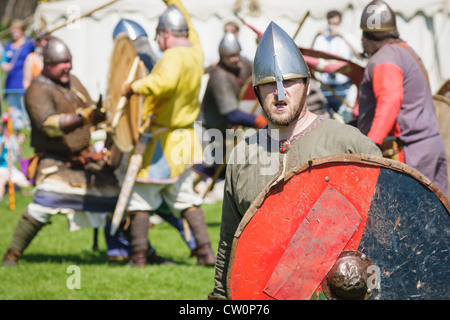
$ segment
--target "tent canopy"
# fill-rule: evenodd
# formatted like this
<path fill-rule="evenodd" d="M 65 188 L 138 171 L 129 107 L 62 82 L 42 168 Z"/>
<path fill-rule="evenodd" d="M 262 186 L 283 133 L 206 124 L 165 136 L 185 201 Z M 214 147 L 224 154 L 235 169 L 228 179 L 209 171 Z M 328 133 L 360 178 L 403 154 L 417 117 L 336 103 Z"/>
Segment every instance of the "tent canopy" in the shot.
<path fill-rule="evenodd" d="M 303 1 L 281 0 L 276 1 L 262 0 L 252 1 L 259 4 L 259 11 L 250 11 L 249 1 L 216 0 L 212 1 L 196 0 L 184 0 L 183 3 L 190 14 L 194 25 L 200 37 L 205 54 L 205 67 L 218 58 L 218 46 L 223 33 L 223 25 L 228 21 L 236 21 L 240 26 L 240 40 L 244 55 L 251 59 L 256 51 L 255 33 L 241 23 L 232 12 L 237 1 L 241 4 L 239 16 L 260 31 L 264 31 L 270 21 L 274 21 L 290 34 L 294 36 L 300 22 L 309 10 L 309 15 L 295 39 L 298 46 L 310 48 L 318 31 L 326 26 L 326 12 L 332 9 L 340 10 L 343 15 L 341 29 L 359 40 L 361 36 L 359 25 L 362 10 L 369 0 L 353 0 L 337 1 L 333 0 Z M 162 0 L 120 0 L 90 15 L 54 32 L 55 36 L 59 37 L 67 43 L 73 55 L 73 73 L 79 77 L 94 98 L 106 90 L 106 83 L 113 43 L 112 34 L 115 26 L 121 18 L 131 19 L 142 25 L 148 34 L 152 47 L 160 54 L 158 47 L 154 39 L 158 16 L 167 8 Z M 450 77 L 450 65 L 445 63 L 446 53 L 450 51 L 448 36 L 450 32 L 450 0 L 387 0 L 397 16 L 397 24 L 401 37 L 411 45 L 421 57 L 429 74 L 433 92 L 437 90 L 443 81 Z M 41 3 L 36 10 L 36 21 L 44 19 L 49 30 L 109 2 L 108 0 L 60 0 L 62 1 Z"/>

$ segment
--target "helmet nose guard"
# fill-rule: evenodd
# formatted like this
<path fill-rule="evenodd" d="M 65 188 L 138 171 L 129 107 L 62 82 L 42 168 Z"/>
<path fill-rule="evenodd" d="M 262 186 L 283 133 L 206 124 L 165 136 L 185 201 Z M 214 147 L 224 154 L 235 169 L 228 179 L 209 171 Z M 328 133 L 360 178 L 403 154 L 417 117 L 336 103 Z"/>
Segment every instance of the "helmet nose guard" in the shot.
<path fill-rule="evenodd" d="M 253 67 L 252 81 L 254 87 L 262 84 L 275 82 L 277 86 L 278 96 L 278 100 L 284 100 L 285 96 L 283 86 L 283 81 L 291 79 L 307 78 L 311 77 L 309 69 L 298 47 L 289 35 L 280 27 L 272 21 L 267 28 L 264 33 L 257 48 L 254 60 Z"/>

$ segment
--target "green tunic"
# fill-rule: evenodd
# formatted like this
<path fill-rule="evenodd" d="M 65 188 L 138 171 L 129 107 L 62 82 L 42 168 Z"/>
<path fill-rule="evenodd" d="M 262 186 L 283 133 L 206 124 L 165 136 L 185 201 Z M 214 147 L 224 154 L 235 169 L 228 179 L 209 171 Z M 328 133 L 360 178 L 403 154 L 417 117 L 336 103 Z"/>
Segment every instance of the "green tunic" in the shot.
<path fill-rule="evenodd" d="M 226 280 L 230 255 L 234 234 L 242 218 L 254 200 L 268 183 L 292 169 L 312 159 L 343 153 L 381 155 L 379 148 L 366 136 L 361 134 L 359 130 L 351 126 L 342 124 L 336 120 L 326 119 L 320 116 L 307 128 L 291 139 L 290 150 L 286 153 L 280 153 L 278 143 L 275 139 L 275 134 L 269 131 L 269 138 L 267 129 L 259 130 L 256 134 L 239 143 L 233 150 L 228 161 L 222 212 L 222 218 L 219 244 L 216 267 L 214 295 L 226 297 Z"/>

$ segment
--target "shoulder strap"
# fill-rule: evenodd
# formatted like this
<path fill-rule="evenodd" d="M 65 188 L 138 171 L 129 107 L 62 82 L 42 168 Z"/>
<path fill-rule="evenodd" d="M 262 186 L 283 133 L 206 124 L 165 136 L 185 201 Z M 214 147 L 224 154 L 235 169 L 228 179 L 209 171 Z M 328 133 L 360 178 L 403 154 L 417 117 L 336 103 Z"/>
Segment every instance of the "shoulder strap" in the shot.
<path fill-rule="evenodd" d="M 398 45 L 401 47 L 402 47 L 408 51 L 413 57 L 416 61 L 420 67 L 426 78 L 429 85 L 430 85 L 430 82 L 426 71 L 422 63 L 421 62 L 411 49 L 406 45 L 404 45 L 400 43 L 391 43 L 397 45 Z"/>

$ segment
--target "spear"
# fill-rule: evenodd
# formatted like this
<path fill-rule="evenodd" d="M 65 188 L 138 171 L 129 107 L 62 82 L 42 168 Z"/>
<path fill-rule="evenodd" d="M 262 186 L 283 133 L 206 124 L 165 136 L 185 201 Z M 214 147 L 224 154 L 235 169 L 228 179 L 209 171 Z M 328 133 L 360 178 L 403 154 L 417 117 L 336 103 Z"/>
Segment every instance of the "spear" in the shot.
<path fill-rule="evenodd" d="M 293 37 L 291 38 L 294 39 L 295 39 L 299 32 L 306 19 L 309 15 L 310 13 L 310 11 L 308 10 L 299 24 L 299 25 Z"/>
<path fill-rule="evenodd" d="M 68 20 L 60 25 L 49 30 L 36 36 L 36 38 L 39 38 L 47 36 L 56 31 L 67 26 L 68 25 L 73 23 L 85 17 L 92 15 L 93 13 L 113 4 L 120 0 L 113 0 L 93 9 L 73 19 Z"/>

